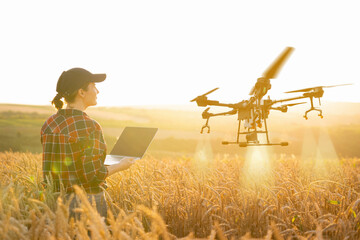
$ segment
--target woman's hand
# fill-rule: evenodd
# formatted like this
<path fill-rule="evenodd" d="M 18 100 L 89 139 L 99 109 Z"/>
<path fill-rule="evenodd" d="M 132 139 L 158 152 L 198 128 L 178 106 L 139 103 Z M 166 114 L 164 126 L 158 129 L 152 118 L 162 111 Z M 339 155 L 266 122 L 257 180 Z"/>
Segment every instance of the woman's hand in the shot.
<path fill-rule="evenodd" d="M 107 166 L 108 172 L 108 176 L 109 176 L 117 172 L 122 171 L 127 169 L 136 162 L 139 158 L 128 157 L 124 157 L 119 163 L 113 165 Z"/>

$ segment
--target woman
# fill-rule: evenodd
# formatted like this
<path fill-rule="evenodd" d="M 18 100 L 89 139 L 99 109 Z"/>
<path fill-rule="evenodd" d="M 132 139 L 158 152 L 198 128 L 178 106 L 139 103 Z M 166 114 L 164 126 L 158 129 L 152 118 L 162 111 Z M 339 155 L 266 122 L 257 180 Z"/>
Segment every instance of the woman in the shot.
<path fill-rule="evenodd" d="M 45 181 L 52 181 L 58 192 L 63 186 L 68 196 L 74 192 L 73 185 L 81 186 L 87 193 L 89 199 L 95 199 L 98 211 L 106 220 L 107 214 L 107 207 L 103 190 L 106 186 L 105 178 L 115 173 L 129 168 L 136 160 L 128 158 L 118 164 L 105 167 L 104 162 L 106 155 L 106 145 L 100 125 L 92 119 L 84 112 L 89 106 L 93 106 L 97 104 L 97 95 L 99 92 L 95 84 L 104 81 L 107 75 L 103 74 L 93 74 L 86 70 L 81 68 L 73 68 L 63 72 L 58 80 L 56 89 L 57 94 L 51 103 L 57 108 L 58 112 L 47 119 L 41 130 L 41 142 L 43 146 L 43 174 Z M 76 207 L 77 200 L 74 198 L 70 205 L 70 216 L 75 216 L 71 209 Z M 65 109 L 62 109 L 63 105 L 62 98 L 64 98 L 67 105 Z"/>

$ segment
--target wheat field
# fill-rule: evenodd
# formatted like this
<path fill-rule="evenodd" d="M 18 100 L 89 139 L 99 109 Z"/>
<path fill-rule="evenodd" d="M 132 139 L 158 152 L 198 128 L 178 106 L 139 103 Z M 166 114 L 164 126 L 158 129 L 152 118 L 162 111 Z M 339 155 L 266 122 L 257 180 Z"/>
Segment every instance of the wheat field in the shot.
<path fill-rule="evenodd" d="M 107 179 L 108 223 L 107 225 L 88 201 L 80 188 L 75 189 L 79 198 L 84 200 L 78 211 L 82 213 L 80 221 L 68 220 L 68 202 L 64 201 L 61 193 L 56 193 L 51 190 L 51 186 L 43 186 L 41 170 L 41 154 L 4 152 L 0 156 L 0 198 L 0 239 L 91 239 L 118 239 L 303 239 L 360 239 L 360 212 L 359 180 L 360 159 L 323 160 L 321 164 L 315 159 L 304 161 L 289 155 L 254 164 L 238 156 L 218 155 L 204 161 L 190 157 L 156 158 L 149 155 L 127 170 L 116 174 Z"/>

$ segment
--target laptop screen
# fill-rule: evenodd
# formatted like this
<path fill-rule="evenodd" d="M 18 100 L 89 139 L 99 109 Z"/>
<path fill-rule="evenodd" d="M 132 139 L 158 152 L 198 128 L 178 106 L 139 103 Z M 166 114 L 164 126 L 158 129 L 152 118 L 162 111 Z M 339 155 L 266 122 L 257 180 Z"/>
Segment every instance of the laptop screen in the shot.
<path fill-rule="evenodd" d="M 123 131 L 111 152 L 110 155 L 115 155 L 135 157 L 142 157 L 146 151 L 158 129 L 156 128 L 133 127 L 126 127 Z"/>

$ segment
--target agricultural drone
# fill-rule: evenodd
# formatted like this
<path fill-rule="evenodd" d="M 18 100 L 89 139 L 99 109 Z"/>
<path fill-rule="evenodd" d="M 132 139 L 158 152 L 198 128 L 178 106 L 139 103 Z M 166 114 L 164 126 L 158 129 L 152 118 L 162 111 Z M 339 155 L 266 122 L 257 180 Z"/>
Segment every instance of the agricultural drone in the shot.
<path fill-rule="evenodd" d="M 321 105 L 320 99 L 324 93 L 324 88 L 346 85 L 348 84 L 329 86 L 321 86 L 285 92 L 288 93 L 303 93 L 302 96 L 295 97 L 279 100 L 271 100 L 269 95 L 267 99 L 263 99 L 263 98 L 271 87 L 270 80 L 275 78 L 283 65 L 295 48 L 287 47 L 269 67 L 257 81 L 249 93 L 250 98 L 237 103 L 221 103 L 218 101 L 212 100 L 208 100 L 207 95 L 219 89 L 219 88 L 212 89 L 212 90 L 191 100 L 191 102 L 197 101 L 196 102 L 199 107 L 214 106 L 227 107 L 231 109 L 230 111 L 218 113 L 209 113 L 210 107 L 206 108 L 202 114 L 202 118 L 206 119 L 206 123 L 202 127 L 200 133 L 203 133 L 204 129 L 207 129 L 207 133 L 210 133 L 209 121 L 210 117 L 218 116 L 233 115 L 237 114 L 238 118 L 238 126 L 236 138 L 236 142 L 223 141 L 222 144 L 237 144 L 241 147 L 252 146 L 267 146 L 274 145 L 287 146 L 289 142 L 271 143 L 269 138 L 266 120 L 271 110 L 276 110 L 287 113 L 288 107 L 306 103 L 307 102 L 301 102 L 285 104 L 276 107 L 277 104 L 301 99 L 309 98 L 311 106 L 310 109 L 305 112 L 304 117 L 307 121 L 308 117 L 307 114 L 311 111 L 318 111 L 321 118 L 323 119 L 322 110 L 314 107 L 314 98 L 319 98 L 319 105 Z M 260 143 L 258 139 L 258 134 L 266 134 L 267 143 Z M 245 136 L 246 142 L 240 142 L 240 135 Z M 244 122 L 242 129 L 241 126 L 242 120 Z"/>

